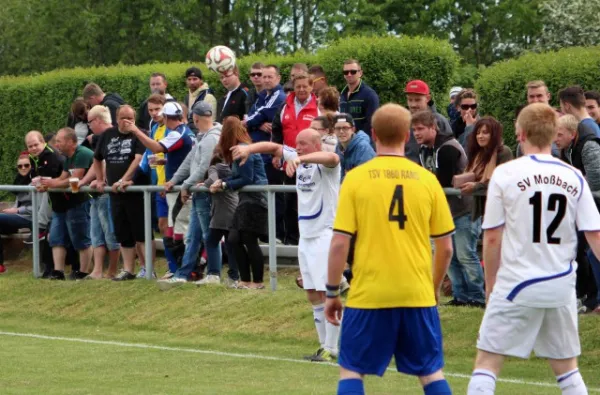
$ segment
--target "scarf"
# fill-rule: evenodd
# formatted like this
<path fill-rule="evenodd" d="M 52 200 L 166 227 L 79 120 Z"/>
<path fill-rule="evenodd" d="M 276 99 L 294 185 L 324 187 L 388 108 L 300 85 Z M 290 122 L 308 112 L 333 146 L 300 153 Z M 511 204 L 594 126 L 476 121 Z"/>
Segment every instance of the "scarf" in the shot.
<path fill-rule="evenodd" d="M 488 163 L 483 163 L 482 159 L 483 151 L 480 151 L 476 156 L 471 167 L 466 171 L 474 173 L 478 182 L 485 183 L 489 181 L 496 167 L 497 163 L 497 151 L 494 151 Z"/>

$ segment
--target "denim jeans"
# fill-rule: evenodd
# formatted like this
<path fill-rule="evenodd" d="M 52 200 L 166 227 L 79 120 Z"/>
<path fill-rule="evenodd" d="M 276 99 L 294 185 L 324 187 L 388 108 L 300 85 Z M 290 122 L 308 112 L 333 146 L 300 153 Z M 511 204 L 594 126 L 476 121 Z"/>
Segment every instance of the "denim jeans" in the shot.
<path fill-rule="evenodd" d="M 484 275 L 477 252 L 477 241 L 481 231 L 481 217 L 472 223 L 471 218 L 471 213 L 454 219 L 455 226 L 456 230 L 453 236 L 453 244 L 454 252 L 449 269 L 448 274 L 452 283 L 452 291 L 454 299 L 464 302 L 485 302 L 484 279 Z"/>
<path fill-rule="evenodd" d="M 221 276 L 222 266 L 221 238 L 225 237 L 225 247 L 227 252 L 229 269 L 228 270 L 228 277 L 232 280 L 236 281 L 239 280 L 239 275 L 233 247 L 228 240 L 228 236 L 229 232 L 225 230 L 210 228 L 206 246 L 208 262 L 207 274 Z"/>
<path fill-rule="evenodd" d="M 197 192 L 193 194 L 191 211 L 190 212 L 190 222 L 186 238 L 186 245 L 181 268 L 179 268 L 174 277 L 187 279 L 196 266 L 197 260 L 202 243 L 206 244 L 209 229 L 211 205 L 209 193 Z"/>
<path fill-rule="evenodd" d="M 90 234 L 90 212 L 91 202 L 88 200 L 74 207 L 69 209 L 65 212 L 53 212 L 49 237 L 49 245 L 52 247 L 62 247 L 66 248 L 71 244 L 75 250 L 84 250 L 88 248 L 92 245 Z"/>
<path fill-rule="evenodd" d="M 596 283 L 598 292 L 597 295 L 597 302 L 600 303 L 600 260 L 595 256 L 591 248 L 587 250 L 586 254 L 589 262 L 592 268 L 593 273 Z"/>
<path fill-rule="evenodd" d="M 110 251 L 118 250 L 120 247 L 115 235 L 112 217 L 110 210 L 109 194 L 104 194 L 92 200 L 90 211 L 90 228 L 92 247 L 97 248 L 103 246 Z"/>

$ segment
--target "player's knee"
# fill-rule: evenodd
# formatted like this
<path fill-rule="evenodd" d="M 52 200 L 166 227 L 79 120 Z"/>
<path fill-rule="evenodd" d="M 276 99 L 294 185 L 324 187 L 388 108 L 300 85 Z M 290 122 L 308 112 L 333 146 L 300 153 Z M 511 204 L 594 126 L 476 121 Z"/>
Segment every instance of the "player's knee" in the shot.
<path fill-rule="evenodd" d="M 567 359 L 549 359 L 549 363 L 552 369 L 555 376 L 559 376 L 571 371 L 577 369 L 577 358 L 569 358 Z"/>
<path fill-rule="evenodd" d="M 344 380 L 345 379 L 361 379 L 365 376 L 359 373 L 340 367 L 340 379 Z"/>
<path fill-rule="evenodd" d="M 306 290 L 307 298 L 310 303 L 314 305 L 324 303 L 325 299 L 325 293 L 321 291 L 319 291 L 312 289 L 308 289 L 310 290 Z"/>
<path fill-rule="evenodd" d="M 478 350 L 475 363 L 475 369 L 484 369 L 493 372 L 497 376 L 500 372 L 503 362 L 504 358 L 502 355 L 486 352 L 487 351 Z"/>

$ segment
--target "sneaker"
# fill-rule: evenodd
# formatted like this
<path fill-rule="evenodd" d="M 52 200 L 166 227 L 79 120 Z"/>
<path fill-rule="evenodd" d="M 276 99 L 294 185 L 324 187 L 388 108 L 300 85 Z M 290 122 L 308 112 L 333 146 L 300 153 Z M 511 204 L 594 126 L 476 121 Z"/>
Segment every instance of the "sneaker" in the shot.
<path fill-rule="evenodd" d="M 469 307 L 472 307 L 484 309 L 486 308 L 486 304 L 483 302 L 471 301 L 466 304 L 468 308 Z"/>
<path fill-rule="evenodd" d="M 162 276 L 160 280 L 167 280 L 173 277 L 174 276 L 174 272 L 173 274 L 170 270 L 168 271 Z"/>
<path fill-rule="evenodd" d="M 46 230 L 41 228 L 39 230 L 38 239 L 39 241 L 43 240 L 46 235 Z M 31 232 L 27 239 L 23 240 L 23 243 L 28 245 L 32 245 L 33 243 L 33 235 Z"/>
<path fill-rule="evenodd" d="M 323 362 L 336 363 L 337 361 L 337 356 L 332 353 L 328 350 L 326 349 L 322 349 L 320 353 L 319 353 L 311 359 L 309 359 L 313 362 Z"/>
<path fill-rule="evenodd" d="M 208 275 L 203 279 L 195 282 L 196 286 L 209 285 L 220 285 L 221 283 L 220 277 L 217 275 Z"/>
<path fill-rule="evenodd" d="M 51 280 L 66 280 L 65 275 L 63 271 L 60 271 L 54 270 L 51 274 L 49 278 Z"/>
<path fill-rule="evenodd" d="M 157 281 L 157 284 L 160 290 L 165 291 L 169 290 L 170 289 L 184 284 L 188 282 L 187 281 L 186 279 L 176 277 L 172 277 L 172 278 L 165 280 L 161 280 Z"/>
<path fill-rule="evenodd" d="M 229 288 L 236 289 L 238 286 L 239 281 L 238 280 L 234 280 L 230 278 L 227 278 L 224 282 L 226 287 Z"/>
<path fill-rule="evenodd" d="M 314 357 L 315 358 L 319 356 L 318 355 L 324 351 L 324 348 L 319 348 L 314 354 L 306 356 L 303 357 L 304 360 L 312 361 Z"/>
<path fill-rule="evenodd" d="M 340 284 L 340 293 L 341 295 L 345 295 L 349 290 L 350 289 L 350 285 L 347 280 L 344 276 L 342 276 L 342 280 Z"/>
<path fill-rule="evenodd" d="M 4 273 L 6 270 L 5 266 L 2 264 L 0 264 L 0 273 Z"/>
<path fill-rule="evenodd" d="M 136 278 L 136 276 L 135 275 L 124 270 L 122 270 L 117 276 L 112 279 L 112 281 L 126 281 L 135 280 Z"/>
<path fill-rule="evenodd" d="M 444 304 L 444 306 L 449 306 L 460 307 L 469 305 L 467 303 L 456 299 L 452 299 L 452 300 Z"/>
<path fill-rule="evenodd" d="M 146 278 L 146 270 L 143 266 L 136 276 L 136 278 L 140 279 L 141 278 Z M 154 271 L 151 278 L 156 279 L 157 277 L 156 273 Z"/>
<path fill-rule="evenodd" d="M 76 271 L 74 274 L 75 280 L 80 280 L 85 279 L 88 275 L 88 273 L 80 272 L 81 271 Z"/>

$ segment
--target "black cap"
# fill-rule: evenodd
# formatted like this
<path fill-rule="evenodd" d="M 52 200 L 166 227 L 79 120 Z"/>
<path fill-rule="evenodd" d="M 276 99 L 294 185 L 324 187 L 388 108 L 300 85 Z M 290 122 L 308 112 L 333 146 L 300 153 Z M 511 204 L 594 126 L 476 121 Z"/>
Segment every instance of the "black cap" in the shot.
<path fill-rule="evenodd" d="M 335 122 L 347 122 L 354 127 L 355 126 L 353 118 L 350 114 L 346 113 L 340 113 L 335 116 Z"/>
<path fill-rule="evenodd" d="M 188 68 L 185 73 L 186 78 L 190 77 L 191 76 L 198 77 L 196 78 L 202 79 L 202 73 L 200 69 L 194 66 Z"/>

